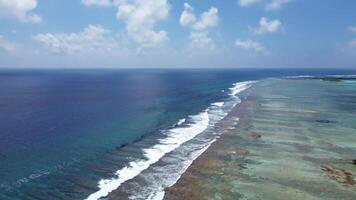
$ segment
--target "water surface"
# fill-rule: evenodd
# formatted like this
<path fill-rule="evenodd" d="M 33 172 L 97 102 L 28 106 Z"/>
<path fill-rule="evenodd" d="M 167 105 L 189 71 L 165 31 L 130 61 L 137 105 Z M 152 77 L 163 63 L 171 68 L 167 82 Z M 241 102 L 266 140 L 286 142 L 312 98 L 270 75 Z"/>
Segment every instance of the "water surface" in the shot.
<path fill-rule="evenodd" d="M 117 177 L 114 173 L 128 165 L 131 161 L 148 160 L 144 149 L 149 149 L 162 142 L 174 128 L 194 129 L 191 138 L 196 138 L 195 142 L 182 140 L 180 150 L 173 148 L 166 157 L 159 156 L 154 165 L 139 172 L 140 176 L 120 187 L 120 194 L 129 196 L 138 193 L 137 188 L 151 194 L 153 190 L 162 190 L 162 184 L 152 188 L 146 185 L 153 183 L 146 177 L 165 177 L 161 174 L 154 173 L 158 165 L 165 166 L 183 164 L 178 171 L 182 172 L 192 159 L 211 142 L 213 137 L 209 137 L 209 128 L 225 114 L 237 103 L 239 99 L 231 99 L 231 88 L 234 83 L 271 77 L 289 76 L 309 74 L 355 74 L 351 71 L 265 70 L 163 70 L 156 69 L 152 70 L 4 70 L 0 71 L 0 192 L 1 199 L 82 199 L 100 190 L 98 181 Z M 202 124 L 206 126 L 203 130 L 207 132 L 203 137 L 196 139 Z M 348 108 L 348 103 L 338 106 Z M 228 102 L 223 108 L 221 102 Z M 210 117 L 207 124 L 204 117 Z M 165 167 L 168 171 L 175 167 Z"/>

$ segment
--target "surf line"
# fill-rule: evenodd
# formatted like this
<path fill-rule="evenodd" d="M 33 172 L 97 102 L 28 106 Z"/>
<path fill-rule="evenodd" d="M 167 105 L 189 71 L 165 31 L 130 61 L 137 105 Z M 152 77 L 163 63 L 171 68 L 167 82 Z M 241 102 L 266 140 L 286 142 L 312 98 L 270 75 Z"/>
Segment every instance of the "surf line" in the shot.
<path fill-rule="evenodd" d="M 100 180 L 98 184 L 99 190 L 89 195 L 85 200 L 97 200 L 103 197 L 106 197 L 111 192 L 115 190 L 123 183 L 136 177 L 143 171 L 153 164 L 159 161 L 163 156 L 179 147 L 184 143 L 192 139 L 196 136 L 201 133 L 208 128 L 210 119 L 209 118 L 208 109 L 196 115 L 189 116 L 193 122 L 187 127 L 178 127 L 168 130 L 167 138 L 161 139 L 159 143 L 149 148 L 143 149 L 144 155 L 147 159 L 142 159 L 134 161 L 129 162 L 128 165 L 123 168 L 116 171 L 115 176 L 109 179 L 104 179 Z M 229 88 L 231 92 L 230 93 L 231 96 L 235 96 L 241 92 L 251 87 L 251 85 L 256 81 L 247 81 L 245 82 L 240 82 L 233 84 L 233 88 Z M 218 102 L 213 105 L 216 106 L 222 106 L 221 102 Z"/>

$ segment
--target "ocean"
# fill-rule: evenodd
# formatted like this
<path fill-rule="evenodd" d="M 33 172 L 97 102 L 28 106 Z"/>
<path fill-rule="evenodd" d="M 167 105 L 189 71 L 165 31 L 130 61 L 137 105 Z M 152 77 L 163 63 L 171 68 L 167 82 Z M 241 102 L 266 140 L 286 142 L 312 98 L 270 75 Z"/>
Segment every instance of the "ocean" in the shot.
<path fill-rule="evenodd" d="M 150 69 L 116 70 L 112 69 L 60 70 L 33 70 L 0 70 L 0 199 L 98 199 L 107 197 L 110 192 L 115 192 L 123 199 L 163 199 L 165 188 L 173 185 L 196 158 L 208 148 L 219 136 L 214 131 L 213 126 L 231 111 L 233 107 L 241 102 L 239 93 L 252 86 L 254 81 L 272 77 L 311 75 L 355 74 L 355 71 L 318 69 L 310 70 L 298 69 L 223 69 L 219 70 L 205 69 Z"/>
<path fill-rule="evenodd" d="M 188 200 L 203 199 L 244 200 L 248 199 L 281 200 L 321 200 L 333 200 L 337 199 L 350 200 L 356 199 L 356 168 L 355 164 L 356 146 L 356 78 L 336 77 L 321 78 L 311 77 L 275 78 L 260 80 L 239 96 L 246 97 L 219 123 L 224 123 L 223 128 L 215 132 L 222 133 L 218 140 L 214 143 L 200 156 L 192 164 L 179 179 L 177 183 L 165 190 L 164 200 L 172 200 L 183 199 Z M 232 123 L 235 117 L 240 118 L 237 124 Z"/>

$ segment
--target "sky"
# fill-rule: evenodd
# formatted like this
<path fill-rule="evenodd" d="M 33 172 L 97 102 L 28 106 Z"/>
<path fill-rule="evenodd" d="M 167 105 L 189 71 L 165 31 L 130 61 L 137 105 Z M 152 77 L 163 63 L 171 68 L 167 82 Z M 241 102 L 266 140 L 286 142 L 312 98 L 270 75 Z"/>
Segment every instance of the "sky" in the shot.
<path fill-rule="evenodd" d="M 0 68 L 164 68 L 328 68 L 347 68 L 356 69 L 356 0 L 188 0 L 184 1 L 174 0 L 8 0 L 0 0 Z"/>

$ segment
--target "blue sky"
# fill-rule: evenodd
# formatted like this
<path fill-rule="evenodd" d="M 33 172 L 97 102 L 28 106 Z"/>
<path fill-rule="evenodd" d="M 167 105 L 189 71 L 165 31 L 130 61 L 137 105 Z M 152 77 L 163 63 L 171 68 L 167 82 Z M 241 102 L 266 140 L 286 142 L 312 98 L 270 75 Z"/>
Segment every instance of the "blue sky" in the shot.
<path fill-rule="evenodd" d="M 352 0 L 335 1 L 329 0 L 191 0 L 184 1 L 160 0 L 0 0 L 0 68 L 102 68 L 121 67 L 130 68 L 153 67 L 157 68 L 202 67 L 224 68 L 231 67 L 247 67 L 269 68 L 273 67 L 314 68 L 356 68 L 356 2 Z"/>

